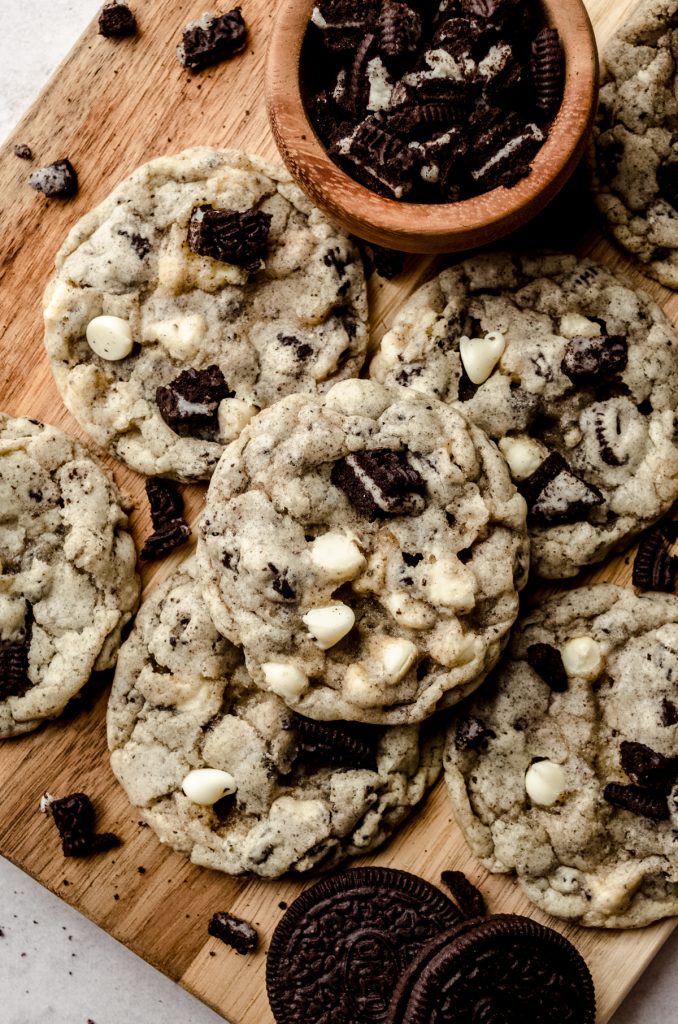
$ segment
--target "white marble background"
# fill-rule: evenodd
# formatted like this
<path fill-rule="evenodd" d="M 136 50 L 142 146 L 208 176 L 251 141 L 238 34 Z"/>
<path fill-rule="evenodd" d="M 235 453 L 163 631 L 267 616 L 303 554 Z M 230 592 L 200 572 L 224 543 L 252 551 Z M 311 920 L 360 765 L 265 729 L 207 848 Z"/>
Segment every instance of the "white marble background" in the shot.
<path fill-rule="evenodd" d="M 5 1024 L 218 1024 L 222 1019 L 12 865 L 0 859 L 0 1020 Z M 0 140 L 9 133 L 100 5 L 100 0 L 0 0 Z M 671 968 L 678 953 L 678 935 L 676 931 L 615 1016 L 612 1024 L 674 1024 L 678 1018 L 678 973 Z"/>

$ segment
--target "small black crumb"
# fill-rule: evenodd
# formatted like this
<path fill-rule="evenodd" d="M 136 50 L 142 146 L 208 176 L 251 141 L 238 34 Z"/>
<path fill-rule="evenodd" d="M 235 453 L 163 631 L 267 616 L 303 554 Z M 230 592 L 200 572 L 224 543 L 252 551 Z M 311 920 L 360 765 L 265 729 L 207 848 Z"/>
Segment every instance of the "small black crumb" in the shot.
<path fill-rule="evenodd" d="M 67 887 L 68 885 L 69 887 L 70 883 L 68 879 L 63 879 L 62 884 L 62 885 Z"/>
<path fill-rule="evenodd" d="M 78 190 L 78 179 L 76 171 L 68 159 L 62 159 L 50 165 L 35 170 L 28 179 L 29 186 L 50 198 L 68 198 L 74 196 Z"/>
<path fill-rule="evenodd" d="M 29 160 L 33 160 L 33 153 L 31 149 L 28 145 L 24 144 L 18 144 L 14 146 L 14 155 L 20 159 Z"/>
<path fill-rule="evenodd" d="M 239 953 L 244 955 L 256 949 L 258 937 L 256 932 L 249 923 L 226 912 L 216 912 L 208 924 L 208 934 L 219 939 Z"/>
<path fill-rule="evenodd" d="M 280 910 L 287 910 L 288 906 L 287 902 L 284 901 L 280 901 L 278 905 Z"/>
<path fill-rule="evenodd" d="M 143 828 L 147 828 L 149 827 L 147 822 L 143 821 L 138 821 L 137 823 L 138 827 Z"/>
<path fill-rule="evenodd" d="M 27 956 L 26 952 L 23 952 L 19 955 L 23 958 L 25 958 Z"/>
<path fill-rule="evenodd" d="M 368 263 L 380 277 L 390 280 L 400 275 L 404 269 L 405 253 L 370 243 L 363 242 L 363 249 Z"/>
<path fill-rule="evenodd" d="M 216 955 L 216 953 L 214 951 L 210 951 L 209 954 L 210 957 L 215 957 Z"/>
<path fill-rule="evenodd" d="M 138 873 L 141 875 L 145 874 L 146 872 L 146 868 L 142 866 L 139 866 L 137 869 Z"/>
<path fill-rule="evenodd" d="M 105 5 L 100 12 L 98 22 L 99 34 L 107 38 L 118 38 L 135 34 L 138 30 L 135 16 L 131 9 L 125 4 L 114 2 Z"/>
<path fill-rule="evenodd" d="M 5 933 L 1 926 L 0 928 L 0 938 L 3 937 L 4 937 Z"/>
<path fill-rule="evenodd" d="M 120 897 L 117 893 L 113 895 L 114 902 L 115 901 L 119 901 Z"/>
<path fill-rule="evenodd" d="M 239 7 L 218 16 L 205 12 L 201 18 L 186 25 L 183 32 L 182 43 L 177 49 L 177 56 L 180 63 L 194 73 L 230 58 L 240 53 L 245 49 L 248 39 L 248 32 Z"/>

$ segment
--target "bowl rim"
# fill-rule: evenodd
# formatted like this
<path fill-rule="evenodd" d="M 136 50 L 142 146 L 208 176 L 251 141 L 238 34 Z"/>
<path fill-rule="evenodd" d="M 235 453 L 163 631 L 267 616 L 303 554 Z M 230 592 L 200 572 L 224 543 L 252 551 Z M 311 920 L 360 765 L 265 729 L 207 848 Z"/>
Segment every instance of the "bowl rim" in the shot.
<path fill-rule="evenodd" d="M 315 0 L 279 0 L 270 36 L 266 62 L 265 85 L 269 121 L 282 158 L 302 190 L 329 213 L 350 224 L 351 229 L 377 242 L 380 236 L 424 236 L 438 248 L 456 234 L 473 240 L 480 232 L 487 241 L 525 222 L 563 186 L 582 154 L 594 120 L 598 90 L 598 51 L 591 22 L 582 0 L 539 0 L 547 24 L 558 29 L 565 59 L 565 81 L 561 106 L 550 126 L 547 139 L 532 160 L 530 173 L 509 188 L 499 187 L 475 197 L 452 203 L 422 204 L 384 198 L 361 184 L 331 160 L 308 116 L 302 99 L 300 67 L 301 49 Z M 538 200 L 547 192 L 542 204 Z"/>

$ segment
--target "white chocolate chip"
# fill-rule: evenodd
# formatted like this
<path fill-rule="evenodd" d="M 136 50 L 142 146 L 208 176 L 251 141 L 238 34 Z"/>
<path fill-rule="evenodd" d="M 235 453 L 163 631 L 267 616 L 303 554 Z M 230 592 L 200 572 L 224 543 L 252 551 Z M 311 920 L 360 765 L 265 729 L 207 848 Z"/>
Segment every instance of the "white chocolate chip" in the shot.
<path fill-rule="evenodd" d="M 218 409 L 219 438 L 222 443 L 227 443 L 239 437 L 241 432 L 259 411 L 259 407 L 236 398 L 225 398 L 220 403 Z"/>
<path fill-rule="evenodd" d="M 563 436 L 563 441 L 568 448 L 572 448 L 579 444 L 583 436 L 582 432 L 578 425 L 575 424 L 566 430 Z"/>
<path fill-rule="evenodd" d="M 529 437 L 521 436 L 517 437 L 504 437 L 499 440 L 498 446 L 508 464 L 511 475 L 514 480 L 520 481 L 524 480 L 532 474 L 544 460 L 547 454 L 543 446 Z"/>
<path fill-rule="evenodd" d="M 405 676 L 414 663 L 419 653 L 415 644 L 408 640 L 393 640 L 386 643 L 383 650 L 382 659 L 384 669 L 388 683 L 397 683 Z"/>
<path fill-rule="evenodd" d="M 159 342 L 173 357 L 180 361 L 193 359 L 200 351 L 207 329 L 206 323 L 202 315 L 194 313 L 168 320 L 158 321 L 145 326 L 143 333 L 144 340 Z"/>
<path fill-rule="evenodd" d="M 568 640 L 562 647 L 561 654 L 564 667 L 568 676 L 573 677 L 580 677 L 590 681 L 596 679 L 603 669 L 605 662 L 604 654 L 600 644 L 589 636 L 582 636 Z"/>
<path fill-rule="evenodd" d="M 559 330 L 562 337 L 570 339 L 576 337 L 590 338 L 600 336 L 601 332 L 601 328 L 599 324 L 578 313 L 570 313 L 562 317 L 560 321 Z"/>
<path fill-rule="evenodd" d="M 133 346 L 132 330 L 129 323 L 120 317 L 109 315 L 101 315 L 91 320 L 88 324 L 86 330 L 86 339 L 93 352 L 102 358 L 111 361 L 118 361 L 124 359 L 131 353 Z"/>
<path fill-rule="evenodd" d="M 466 612 L 472 610 L 475 604 L 475 582 L 472 574 L 465 570 L 461 564 L 456 565 L 448 561 L 438 561 L 427 569 L 428 587 L 428 600 L 433 605 L 453 608 L 455 611 Z"/>
<path fill-rule="evenodd" d="M 338 532 L 329 532 L 316 538 L 311 545 L 311 559 L 314 565 L 327 575 L 330 579 L 340 581 L 350 580 L 356 577 L 366 565 L 366 561 L 355 541 L 345 534 Z"/>
<path fill-rule="evenodd" d="M 235 778 L 228 772 L 212 768 L 204 768 L 190 771 L 182 783 L 182 789 L 185 795 L 194 803 L 205 806 L 211 806 L 224 797 L 237 792 L 237 784 Z"/>
<path fill-rule="evenodd" d="M 423 602 L 412 598 L 408 594 L 397 592 L 388 595 L 384 600 L 383 604 L 393 616 L 398 624 L 410 629 L 419 630 L 430 628 L 435 623 L 436 615 L 432 608 Z"/>
<path fill-rule="evenodd" d="M 337 643 L 352 629 L 355 622 L 355 616 L 353 610 L 348 606 L 339 602 L 334 604 L 312 609 L 303 616 L 303 621 L 316 641 L 321 650 L 327 650 Z"/>
<path fill-rule="evenodd" d="M 490 376 L 502 355 L 506 346 L 504 335 L 497 331 L 491 331 L 482 338 L 470 339 L 466 336 L 462 336 L 459 343 L 460 358 L 467 375 L 474 384 L 479 385 L 485 382 Z"/>
<path fill-rule="evenodd" d="M 308 677 L 297 667 L 289 663 L 273 662 L 268 662 L 261 665 L 265 681 L 269 690 L 286 700 L 297 700 L 308 687 Z"/>
<path fill-rule="evenodd" d="M 565 775 L 562 767 L 558 764 L 549 760 L 543 760 L 533 763 L 528 769 L 525 776 L 525 789 L 531 801 L 536 804 L 543 806 L 551 806 L 561 797 L 566 787 Z"/>

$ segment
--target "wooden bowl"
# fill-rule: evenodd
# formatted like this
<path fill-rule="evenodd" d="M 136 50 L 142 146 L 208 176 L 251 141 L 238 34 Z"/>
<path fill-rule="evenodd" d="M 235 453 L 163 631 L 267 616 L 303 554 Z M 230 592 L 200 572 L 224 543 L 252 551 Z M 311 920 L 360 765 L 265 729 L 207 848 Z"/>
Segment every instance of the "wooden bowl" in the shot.
<path fill-rule="evenodd" d="M 558 30 L 565 55 L 565 77 L 563 101 L 544 144 L 533 159 L 531 172 L 511 188 L 501 187 L 468 200 L 454 203 L 418 204 L 397 201 L 381 197 L 355 181 L 330 159 L 305 112 L 300 83 L 300 54 L 315 0 L 279 0 L 267 54 L 266 95 L 270 124 L 284 162 L 302 190 L 316 204 L 349 231 L 373 243 L 408 252 L 425 253 L 459 251 L 483 245 L 510 233 L 538 213 L 562 188 L 582 155 L 593 123 L 598 93 L 598 59 L 595 39 L 589 17 L 581 0 L 541 0 L 547 22 Z"/>

